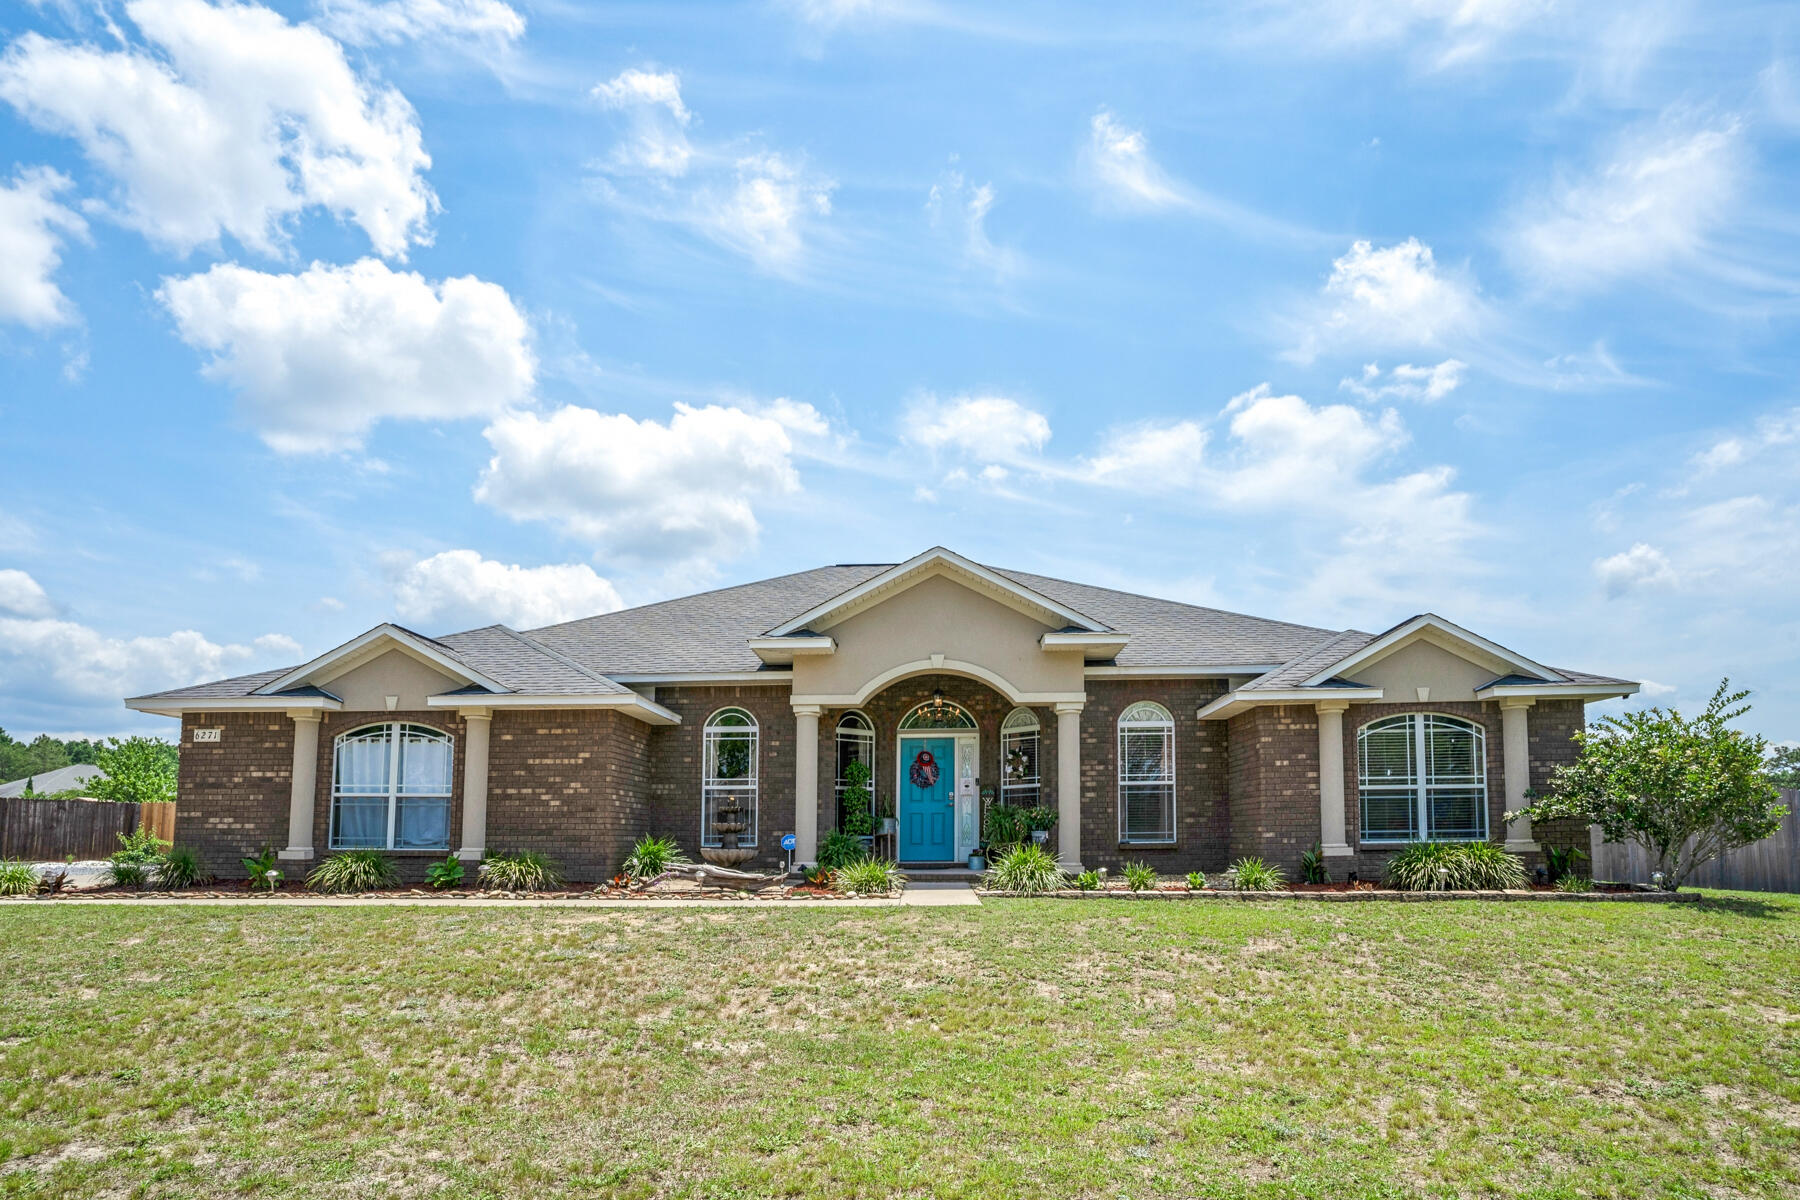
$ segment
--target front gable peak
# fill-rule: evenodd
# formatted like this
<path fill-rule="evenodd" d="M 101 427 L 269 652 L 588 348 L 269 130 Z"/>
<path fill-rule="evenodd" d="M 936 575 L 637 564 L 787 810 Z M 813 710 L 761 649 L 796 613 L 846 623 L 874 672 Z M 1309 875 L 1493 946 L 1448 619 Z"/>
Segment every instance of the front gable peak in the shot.
<path fill-rule="evenodd" d="M 384 623 L 269 682 L 256 690 L 255 695 L 271 696 L 300 687 L 322 687 L 330 681 L 384 654 L 398 651 L 474 688 L 493 693 L 506 693 L 511 689 L 477 669 L 436 641 L 391 623 Z"/>

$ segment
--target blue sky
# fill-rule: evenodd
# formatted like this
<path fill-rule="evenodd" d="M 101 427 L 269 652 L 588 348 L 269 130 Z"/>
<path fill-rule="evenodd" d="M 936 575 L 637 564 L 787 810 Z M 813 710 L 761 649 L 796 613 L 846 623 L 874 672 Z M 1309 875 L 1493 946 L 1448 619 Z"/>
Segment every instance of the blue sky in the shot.
<path fill-rule="evenodd" d="M 339 0 L 275 5 L 37 0 L 0 17 L 0 724 L 16 736 L 168 729 L 120 708 L 120 696 L 297 661 L 389 618 L 435 633 L 500 619 L 519 628 L 833 561 L 895 561 L 937 543 L 994 563 L 1309 623 L 1377 629 L 1429 609 L 1544 661 L 1646 679 L 1644 702 L 1695 705 L 1725 673 L 1758 693 L 1753 725 L 1781 741 L 1800 732 L 1800 398 L 1794 386 L 1800 292 L 1800 17 L 1791 6 L 1549 0 L 1279 0 L 1224 6 L 956 5 L 897 0 L 601 5 L 458 0 Z"/>

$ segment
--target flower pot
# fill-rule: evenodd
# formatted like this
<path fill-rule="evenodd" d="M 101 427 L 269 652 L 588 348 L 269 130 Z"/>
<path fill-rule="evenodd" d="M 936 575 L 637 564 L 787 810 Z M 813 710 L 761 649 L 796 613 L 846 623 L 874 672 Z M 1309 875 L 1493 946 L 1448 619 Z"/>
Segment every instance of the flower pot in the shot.
<path fill-rule="evenodd" d="M 1041 845 L 1047 842 L 1049 830 L 1031 830 L 1031 837 L 1034 842 Z"/>
<path fill-rule="evenodd" d="M 985 857 L 978 853 L 970 853 L 968 860 L 968 866 L 970 870 L 978 872 L 984 872 L 987 866 Z"/>
<path fill-rule="evenodd" d="M 882 835 L 892 835 L 897 834 L 898 826 L 897 817 L 884 817 L 881 822 L 880 831 Z"/>

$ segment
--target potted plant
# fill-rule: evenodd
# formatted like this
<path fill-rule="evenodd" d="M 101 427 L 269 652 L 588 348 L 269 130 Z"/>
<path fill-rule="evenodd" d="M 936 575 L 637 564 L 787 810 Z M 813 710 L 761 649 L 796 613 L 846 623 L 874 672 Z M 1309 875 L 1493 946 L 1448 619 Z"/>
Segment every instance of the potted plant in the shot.
<path fill-rule="evenodd" d="M 969 870 L 977 872 L 985 872 L 987 865 L 984 847 L 976 846 L 969 854 L 967 863 Z"/>
<path fill-rule="evenodd" d="M 880 833 L 885 836 L 896 836 L 899 828 L 894 811 L 892 796 L 881 796 L 878 801 L 880 821 Z"/>
<path fill-rule="evenodd" d="M 1024 811 L 1023 818 L 1034 842 L 1041 844 L 1047 842 L 1049 830 L 1056 824 L 1058 817 L 1056 810 L 1043 806 L 1035 806 Z"/>

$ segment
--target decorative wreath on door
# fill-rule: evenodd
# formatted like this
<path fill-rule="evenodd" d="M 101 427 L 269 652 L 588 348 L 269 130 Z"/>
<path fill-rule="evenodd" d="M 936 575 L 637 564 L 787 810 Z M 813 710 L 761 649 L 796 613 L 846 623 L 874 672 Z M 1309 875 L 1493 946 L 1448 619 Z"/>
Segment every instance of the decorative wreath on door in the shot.
<path fill-rule="evenodd" d="M 911 764 L 909 776 L 913 785 L 921 789 L 929 789 L 935 785 L 940 775 L 940 769 L 932 753 L 927 750 L 920 750 Z"/>

